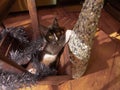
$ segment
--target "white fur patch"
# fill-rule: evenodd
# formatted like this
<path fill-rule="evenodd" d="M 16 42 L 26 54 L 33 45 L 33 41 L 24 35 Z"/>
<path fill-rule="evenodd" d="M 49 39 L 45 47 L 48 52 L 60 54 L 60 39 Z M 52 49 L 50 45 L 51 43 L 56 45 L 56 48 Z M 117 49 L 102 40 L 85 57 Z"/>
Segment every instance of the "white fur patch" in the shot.
<path fill-rule="evenodd" d="M 47 59 L 45 60 L 50 59 L 48 60 L 53 61 L 53 59 L 55 59 L 57 55 L 45 54 L 43 59 Z"/>
<path fill-rule="evenodd" d="M 43 61 L 42 62 L 47 65 L 48 65 L 56 60 L 57 55 L 55 55 L 45 54 L 43 58 Z"/>
<path fill-rule="evenodd" d="M 65 34 L 65 43 L 67 43 L 68 42 L 73 31 L 71 30 L 67 30 Z"/>

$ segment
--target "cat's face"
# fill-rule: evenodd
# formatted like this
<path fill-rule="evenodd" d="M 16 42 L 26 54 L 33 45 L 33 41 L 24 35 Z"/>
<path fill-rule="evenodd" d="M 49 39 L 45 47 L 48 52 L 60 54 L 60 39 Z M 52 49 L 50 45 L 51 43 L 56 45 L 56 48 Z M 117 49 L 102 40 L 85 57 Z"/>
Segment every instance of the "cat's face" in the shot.
<path fill-rule="evenodd" d="M 55 45 L 56 47 L 56 45 L 60 46 L 64 44 L 65 40 L 65 30 L 62 28 L 55 28 L 57 29 L 53 29 L 49 30 L 49 31 L 46 36 L 46 41 L 47 39 L 48 43 L 54 46 Z"/>
<path fill-rule="evenodd" d="M 46 35 L 46 39 L 48 42 L 46 49 L 46 51 L 52 54 L 55 54 L 59 52 L 63 47 L 65 43 L 65 32 L 64 28 L 61 28 L 58 24 L 57 19 L 55 19 L 52 26 L 50 27 Z"/>

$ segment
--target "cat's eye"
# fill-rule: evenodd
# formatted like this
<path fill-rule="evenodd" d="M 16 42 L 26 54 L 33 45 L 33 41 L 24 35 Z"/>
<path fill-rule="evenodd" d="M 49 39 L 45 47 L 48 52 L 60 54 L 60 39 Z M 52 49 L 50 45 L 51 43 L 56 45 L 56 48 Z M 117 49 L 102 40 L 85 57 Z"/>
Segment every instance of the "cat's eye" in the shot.
<path fill-rule="evenodd" d="M 50 39 L 54 39 L 55 38 L 51 35 L 47 37 Z"/>

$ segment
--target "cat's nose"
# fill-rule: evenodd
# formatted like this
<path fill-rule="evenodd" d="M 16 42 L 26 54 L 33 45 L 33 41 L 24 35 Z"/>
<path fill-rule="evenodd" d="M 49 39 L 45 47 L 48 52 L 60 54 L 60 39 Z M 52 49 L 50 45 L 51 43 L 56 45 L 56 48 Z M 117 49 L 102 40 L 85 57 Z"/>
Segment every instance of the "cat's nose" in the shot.
<path fill-rule="evenodd" d="M 58 46 L 60 44 L 56 41 L 54 41 L 53 44 L 53 45 L 57 46 L 56 45 Z"/>

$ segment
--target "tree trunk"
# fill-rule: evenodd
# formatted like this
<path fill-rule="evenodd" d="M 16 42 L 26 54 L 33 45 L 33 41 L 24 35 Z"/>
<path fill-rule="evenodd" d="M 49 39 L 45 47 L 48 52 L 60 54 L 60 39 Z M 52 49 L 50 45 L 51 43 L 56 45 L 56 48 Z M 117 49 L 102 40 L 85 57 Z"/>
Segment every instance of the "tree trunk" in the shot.
<path fill-rule="evenodd" d="M 88 61 L 90 57 L 91 48 L 93 43 L 93 40 L 95 33 L 97 30 L 98 21 L 100 16 L 101 8 L 102 10 L 104 0 L 85 0 L 85 2 L 84 3 L 80 14 L 78 20 L 73 29 L 73 32 L 71 36 L 70 40 L 68 44 L 70 49 L 70 55 L 72 66 L 72 72 L 73 78 L 77 78 L 84 74 L 85 70 L 86 72 L 86 66 L 87 68 Z"/>

